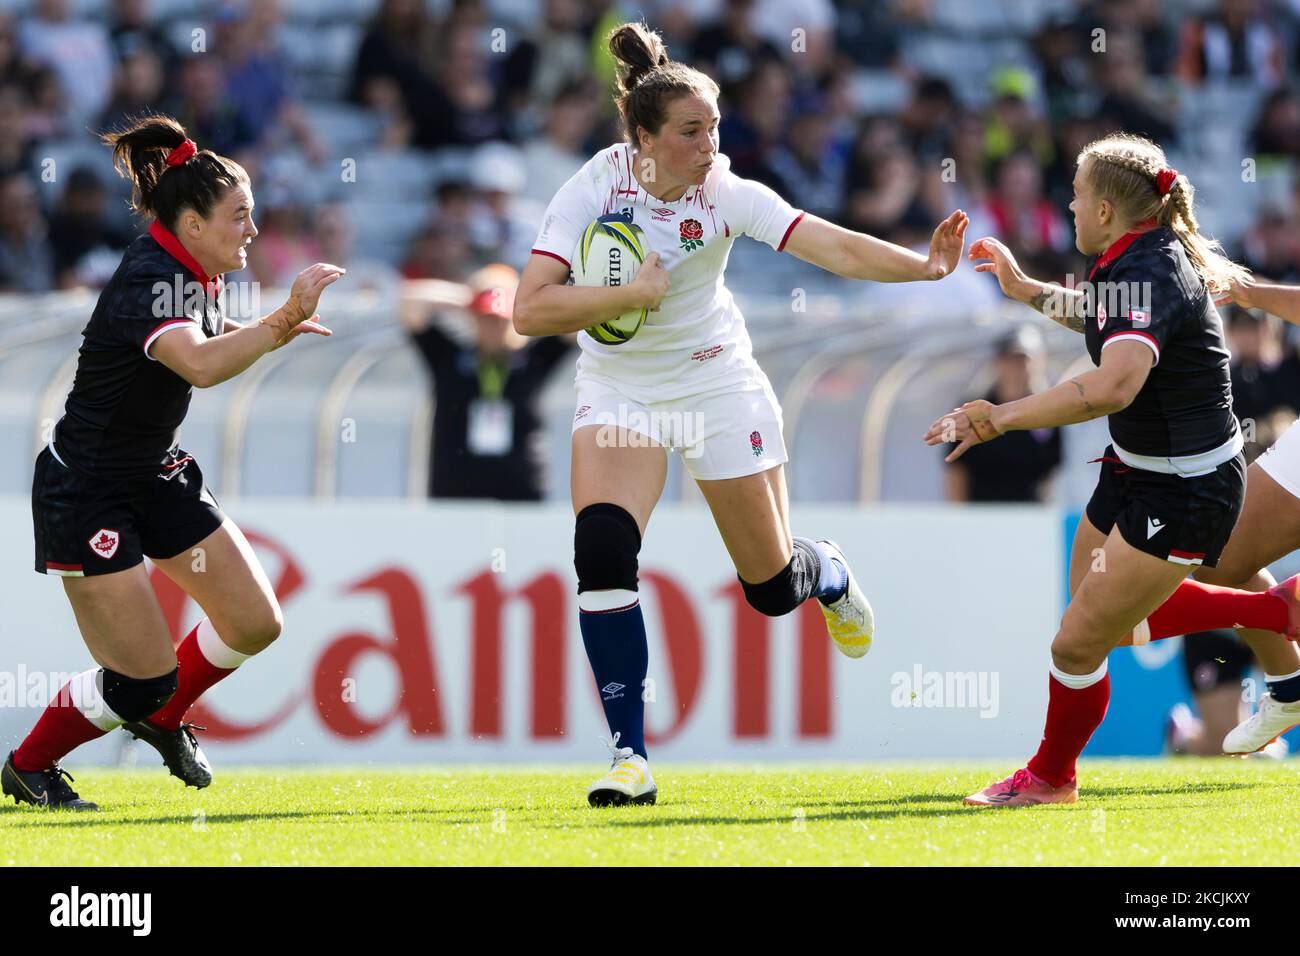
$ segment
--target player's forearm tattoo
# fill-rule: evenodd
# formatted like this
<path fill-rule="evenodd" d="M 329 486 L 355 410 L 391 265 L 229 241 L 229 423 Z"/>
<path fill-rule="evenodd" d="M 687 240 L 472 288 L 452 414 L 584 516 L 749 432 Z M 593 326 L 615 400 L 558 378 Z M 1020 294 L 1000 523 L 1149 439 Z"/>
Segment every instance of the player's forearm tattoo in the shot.
<path fill-rule="evenodd" d="M 1078 391 L 1080 400 L 1083 404 L 1085 411 L 1091 416 L 1095 417 L 1097 413 L 1086 397 L 1084 385 L 1078 379 L 1072 379 L 1071 383 L 1075 386 Z"/>
<path fill-rule="evenodd" d="M 1083 333 L 1086 323 L 1076 307 L 1075 296 L 1060 286 L 1050 286 L 1030 297 L 1027 304 L 1059 324 L 1077 333 Z"/>

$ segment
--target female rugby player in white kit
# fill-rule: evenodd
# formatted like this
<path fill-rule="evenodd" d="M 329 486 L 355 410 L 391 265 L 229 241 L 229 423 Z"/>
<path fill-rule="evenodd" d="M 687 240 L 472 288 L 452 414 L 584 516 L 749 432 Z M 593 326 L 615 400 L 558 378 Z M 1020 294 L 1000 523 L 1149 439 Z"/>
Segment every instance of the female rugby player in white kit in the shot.
<path fill-rule="evenodd" d="M 957 210 L 936 228 L 927 257 L 797 211 L 766 186 L 734 176 L 718 144 L 717 83 L 699 71 L 669 59 L 660 38 L 642 24 L 627 23 L 610 32 L 609 48 L 622 68 L 617 100 L 627 140 L 596 153 L 554 196 L 518 287 L 513 320 L 518 331 L 529 336 L 568 334 L 647 307 L 655 311 L 633 339 L 611 347 L 581 333 L 572 446 L 572 494 L 581 632 L 612 735 L 610 771 L 587 792 L 590 804 L 654 803 L 657 791 L 645 757 L 642 688 L 647 674 L 647 641 L 637 595 L 638 554 L 648 521 L 666 480 L 666 448 L 676 448 L 708 503 L 751 606 L 767 616 L 786 615 L 811 596 L 819 599 L 835 646 L 852 658 L 867 653 L 874 628 L 872 612 L 835 543 L 791 536 L 783 464 L 787 459 L 779 403 L 753 355 L 744 321 L 722 279 L 732 242 L 744 233 L 843 277 L 893 282 L 943 279 L 960 261 L 968 217 Z M 634 280 L 624 287 L 590 288 L 567 285 L 574 248 L 592 219 L 619 213 L 644 230 L 647 256 Z"/>

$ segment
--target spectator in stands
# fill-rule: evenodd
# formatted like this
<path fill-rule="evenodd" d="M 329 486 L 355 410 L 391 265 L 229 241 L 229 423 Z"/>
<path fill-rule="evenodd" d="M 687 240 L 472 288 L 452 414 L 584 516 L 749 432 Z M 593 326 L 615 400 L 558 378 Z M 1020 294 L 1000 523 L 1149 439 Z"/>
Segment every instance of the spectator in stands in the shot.
<path fill-rule="evenodd" d="M 12 14 L 0 13 L 0 85 L 23 84 L 31 66 L 21 56 L 18 41 L 18 25 Z"/>
<path fill-rule="evenodd" d="M 1075 27 L 1087 49 L 1091 49 L 1094 41 L 1093 31 L 1099 28 L 1105 31 L 1103 37 L 1107 42 L 1107 55 L 1110 51 L 1109 38 L 1118 33 L 1136 33 L 1149 74 L 1163 77 L 1172 74 L 1178 66 L 1178 38 L 1164 18 L 1161 0 L 1099 0 L 1097 2 L 1084 5 L 1075 21 Z"/>
<path fill-rule="evenodd" d="M 1194 83 L 1239 80 L 1269 89 L 1276 87 L 1284 78 L 1285 56 L 1277 28 L 1264 12 L 1262 4 L 1256 0 L 1219 0 L 1218 9 L 1207 17 L 1190 19 L 1182 30 L 1179 57 L 1179 74 L 1187 82 Z"/>
<path fill-rule="evenodd" d="M 33 138 L 29 135 L 28 104 L 25 92 L 20 86 L 12 83 L 0 84 L 0 176 L 31 170 L 35 162 Z"/>
<path fill-rule="evenodd" d="M 411 110 L 414 127 L 413 145 L 431 150 L 441 146 L 470 146 L 509 138 L 507 112 L 489 71 L 484 35 L 478 30 L 463 27 L 446 33 L 436 78 L 437 84 L 422 101 L 408 106 Z"/>
<path fill-rule="evenodd" d="M 945 467 L 945 491 L 950 502 L 1037 502 L 1047 500 L 1050 479 L 1062 461 L 1060 429 L 1046 428 L 1013 433 L 1015 444 L 1000 448 L 993 442 L 970 448 L 963 457 Z M 993 365 L 994 383 L 983 399 L 997 403 L 1017 400 L 1046 388 L 1043 338 L 1034 326 L 1022 326 L 1005 335 L 997 344 Z"/>
<path fill-rule="evenodd" d="M 910 146 L 922 164 L 937 160 L 944 155 L 943 148 L 951 135 L 958 109 L 957 100 L 948 81 L 937 77 L 923 77 L 914 84 L 912 98 L 899 114 L 899 119 L 910 142 Z"/>
<path fill-rule="evenodd" d="M 1251 149 L 1254 156 L 1260 162 L 1300 158 L 1300 98 L 1293 89 L 1280 88 L 1270 93 L 1264 103 L 1251 135 Z"/>
<path fill-rule="evenodd" d="M 61 289 L 81 285 L 101 285 L 115 270 L 131 238 L 112 223 L 109 206 L 110 195 L 105 185 L 93 170 L 81 166 L 71 171 L 56 210 L 50 219 L 49 239 L 55 271 L 54 284 Z"/>
<path fill-rule="evenodd" d="M 298 184 L 282 179 L 262 186 L 259 191 L 260 233 L 248 249 L 248 266 L 257 281 L 275 288 L 288 287 L 296 275 L 308 264 L 323 260 L 318 239 L 309 228 L 311 212 Z"/>
<path fill-rule="evenodd" d="M 26 86 L 28 107 L 27 114 L 27 132 L 34 139 L 40 141 L 78 135 L 82 129 L 81 120 L 67 109 L 65 92 L 55 71 L 47 66 L 38 66 L 28 74 Z"/>
<path fill-rule="evenodd" d="M 127 117 L 141 115 L 161 102 L 165 94 L 165 63 L 154 48 L 142 44 L 136 39 L 127 40 L 124 36 L 121 46 L 121 57 L 118 70 L 115 76 L 113 96 L 101 116 L 96 128 L 101 131 L 118 128 L 124 124 Z"/>
<path fill-rule="evenodd" d="M 1053 144 L 1050 128 L 1033 104 L 1037 92 L 1034 79 L 1026 70 L 1015 68 L 997 69 L 990 81 L 994 97 L 993 105 L 988 114 L 986 137 L 987 160 L 995 164 L 1011 152 L 1028 149 L 1044 167 L 1053 161 Z"/>
<path fill-rule="evenodd" d="M 907 30 L 896 4 L 883 3 L 878 0 L 837 0 L 837 24 L 835 34 L 837 51 L 847 60 L 846 69 L 855 66 L 876 70 L 893 69 L 901 66 L 899 55 L 902 37 Z"/>
<path fill-rule="evenodd" d="M 471 261 L 471 252 L 467 230 L 454 226 L 449 220 L 435 219 L 414 238 L 400 270 L 401 274 L 407 279 L 439 279 L 449 281 L 461 281 L 469 272 Z"/>
<path fill-rule="evenodd" d="M 1044 25 L 1031 42 L 1038 65 L 1048 117 L 1054 124 L 1083 110 L 1086 99 L 1090 96 L 1094 42 L 1091 31 L 1097 28 L 1096 22 L 1090 18 L 1076 22 L 1063 15 L 1059 15 Z"/>
<path fill-rule="evenodd" d="M 150 50 L 168 67 L 175 56 L 175 50 L 165 31 L 157 24 L 151 10 L 150 0 L 113 0 L 108 29 L 109 41 L 115 56 L 119 61 L 143 48 Z"/>
<path fill-rule="evenodd" d="M 1227 310 L 1227 336 L 1231 356 L 1230 367 L 1234 411 L 1247 438 L 1245 453 L 1248 461 L 1252 461 L 1265 451 L 1295 419 L 1300 408 L 1300 363 L 1293 352 L 1288 355 L 1284 349 L 1281 322 L 1276 317 L 1258 310 L 1248 310 L 1232 304 Z"/>
<path fill-rule="evenodd" d="M 503 91 L 513 112 L 533 116 L 533 129 L 562 91 L 590 74 L 590 37 L 586 28 L 584 6 L 577 0 L 544 0 L 542 20 L 537 29 L 516 42 L 507 54 L 503 74 Z"/>
<path fill-rule="evenodd" d="M 164 109 L 203 143 L 205 149 L 240 160 L 240 154 L 255 147 L 258 141 L 255 129 L 236 101 L 230 96 L 222 63 L 215 55 L 198 54 L 180 61 L 174 85 L 175 94 Z"/>
<path fill-rule="evenodd" d="M 782 185 L 771 169 L 768 161 L 770 152 L 779 142 L 785 130 L 789 115 L 790 85 L 788 72 L 782 61 L 762 61 L 741 85 L 735 109 L 725 111 L 720 122 L 719 137 L 736 175 L 777 187 Z"/>
<path fill-rule="evenodd" d="M 751 15 L 754 31 L 773 45 L 793 68 L 801 83 L 810 85 L 827 73 L 833 63 L 836 11 L 830 0 L 757 0 Z"/>
<path fill-rule="evenodd" d="M 1176 145 L 1177 128 L 1163 117 L 1176 115 L 1175 103 L 1157 98 L 1147 77 L 1140 38 L 1133 32 L 1117 32 L 1108 36 L 1106 55 L 1093 58 L 1095 83 L 1104 92 L 1096 114 L 1102 126 L 1109 130 L 1122 130 L 1144 136 L 1168 148 Z"/>
<path fill-rule="evenodd" d="M 804 97 L 796 106 L 785 141 L 772 151 L 769 166 L 783 185 L 781 193 L 793 206 L 823 218 L 834 220 L 839 218 L 845 200 L 846 164 L 842 155 L 835 149 L 833 130 L 824 99 L 819 94 Z"/>
<path fill-rule="evenodd" d="M 526 182 L 522 195 L 535 202 L 548 203 L 563 184 L 584 165 L 591 153 L 588 143 L 599 121 L 598 91 L 590 78 L 584 77 L 573 81 L 560 90 L 547 110 L 542 134 L 527 141 L 522 148 L 522 157 L 526 172 Z"/>
<path fill-rule="evenodd" d="M 403 319 L 433 378 L 434 412 L 429 494 L 435 498 L 482 498 L 513 501 L 541 501 L 545 491 L 543 425 L 538 406 L 539 396 L 552 372 L 571 354 L 573 336 L 554 336 L 526 339 L 514 331 L 511 318 L 518 273 L 505 266 L 492 266 L 478 272 L 469 282 L 472 298 L 467 308 L 438 310 L 412 290 L 404 296 Z M 470 344 L 463 344 L 434 321 L 436 315 L 445 322 L 468 319 L 472 328 Z"/>
<path fill-rule="evenodd" d="M 864 123 L 849 164 L 846 187 L 847 196 L 843 223 L 847 228 L 868 233 L 904 245 L 912 245 L 919 235 L 930 235 L 932 216 L 925 207 L 921 191 L 922 175 L 915 157 L 906 144 L 900 124 L 893 117 L 877 116 L 868 118 Z"/>
<path fill-rule="evenodd" d="M 398 272 L 390 265 L 377 259 L 355 255 L 355 231 L 346 206 L 339 202 L 327 201 L 316 206 L 311 213 L 310 234 L 318 244 L 321 260 L 346 267 L 349 282 L 348 289 L 354 291 L 383 291 L 399 280 Z"/>
<path fill-rule="evenodd" d="M 1274 281 L 1289 283 L 1300 281 L 1300 237 L 1297 233 L 1294 217 L 1275 205 L 1268 205 L 1261 210 L 1255 222 L 1241 238 L 1241 258 L 1252 271 L 1269 277 Z"/>
<path fill-rule="evenodd" d="M 780 60 L 781 53 L 772 42 L 755 31 L 753 17 L 755 0 L 723 0 L 719 18 L 701 27 L 692 45 L 692 64 L 717 80 L 725 99 L 734 100 L 742 83 L 763 63 Z"/>
<path fill-rule="evenodd" d="M 33 294 L 48 292 L 53 286 L 53 259 L 48 240 L 46 223 L 41 213 L 34 183 L 26 173 L 12 173 L 0 180 L 0 291 Z"/>
<path fill-rule="evenodd" d="M 475 206 L 467 221 L 470 242 L 479 263 L 503 262 L 519 269 L 525 265 L 547 205 L 521 198 L 526 178 L 526 172 L 518 150 L 503 143 L 489 143 L 479 148 L 474 154 L 470 175 L 470 184 L 474 192 Z"/>
<path fill-rule="evenodd" d="M 1066 253 L 1073 245 L 1072 230 L 1058 209 L 1044 196 L 1042 171 L 1035 157 L 1027 151 L 1018 151 L 1006 157 L 998 166 L 995 188 L 988 198 L 985 209 L 993 225 L 994 233 L 1018 253 L 1034 256 L 1045 252 Z"/>
<path fill-rule="evenodd" d="M 246 7 L 233 3 L 224 3 L 216 13 L 216 51 L 223 61 L 228 94 L 236 109 L 248 123 L 250 135 L 259 142 L 274 130 L 284 129 L 312 164 L 320 165 L 328 154 L 308 123 L 286 55 L 277 39 L 281 16 L 278 0 L 259 0 Z"/>
<path fill-rule="evenodd" d="M 78 127 L 97 118 L 106 103 L 112 87 L 114 61 L 106 30 L 98 20 L 71 17 L 71 0 L 36 0 L 34 15 L 22 22 L 19 34 L 19 48 L 23 56 L 54 71 L 63 92 L 70 123 Z"/>
<path fill-rule="evenodd" d="M 358 50 L 348 97 L 358 105 L 391 114 L 397 104 L 408 117 L 413 116 L 415 108 L 421 101 L 437 92 L 433 77 L 437 63 L 436 27 L 421 0 L 382 0 L 364 35 Z"/>

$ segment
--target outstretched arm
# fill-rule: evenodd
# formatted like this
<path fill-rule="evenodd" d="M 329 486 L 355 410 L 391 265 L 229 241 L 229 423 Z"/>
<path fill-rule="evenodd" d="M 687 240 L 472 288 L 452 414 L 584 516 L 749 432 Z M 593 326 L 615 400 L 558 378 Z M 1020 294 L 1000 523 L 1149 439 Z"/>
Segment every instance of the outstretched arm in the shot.
<path fill-rule="evenodd" d="M 944 459 L 949 462 L 959 459 L 970 446 L 991 440 L 1009 431 L 1063 426 L 1090 420 L 1122 410 L 1131 403 L 1146 380 L 1153 363 L 1153 352 L 1147 345 L 1133 341 L 1119 341 L 1103 349 L 1100 367 L 1075 377 L 1046 391 L 1000 405 L 982 401 L 970 402 L 935 421 L 923 438 L 928 445 L 957 441 L 957 448 Z"/>
<path fill-rule="evenodd" d="M 1224 304 L 1231 301 L 1244 308 L 1258 308 L 1275 315 L 1293 324 L 1300 325 L 1300 286 L 1292 286 L 1259 282 L 1252 280 L 1244 283 L 1233 282 L 1227 295 L 1217 300 L 1217 304 Z"/>
<path fill-rule="evenodd" d="M 866 234 L 849 230 L 809 214 L 804 214 L 788 237 L 783 250 L 832 273 L 850 278 L 887 282 L 899 282 L 941 279 L 952 272 L 960 261 L 968 219 L 965 213 L 959 209 L 941 222 L 933 234 L 928 256 Z"/>
<path fill-rule="evenodd" d="M 256 322 L 227 331 L 213 338 L 205 338 L 196 326 L 180 326 L 158 337 L 149 350 L 151 355 L 195 387 L 204 388 L 229 380 L 248 368 L 262 356 L 305 332 L 327 335 L 332 334 L 314 321 L 316 305 L 323 290 L 343 275 L 344 269 L 319 262 L 303 271 L 295 281 L 287 301 L 283 306 Z"/>
<path fill-rule="evenodd" d="M 993 272 L 1004 294 L 1033 308 L 1059 324 L 1075 332 L 1083 333 L 1085 326 L 1083 293 L 1054 283 L 1046 283 L 1026 276 L 1006 246 L 996 239 L 987 236 L 972 243 L 968 256 L 972 260 L 988 259 L 975 267 L 976 272 Z"/>

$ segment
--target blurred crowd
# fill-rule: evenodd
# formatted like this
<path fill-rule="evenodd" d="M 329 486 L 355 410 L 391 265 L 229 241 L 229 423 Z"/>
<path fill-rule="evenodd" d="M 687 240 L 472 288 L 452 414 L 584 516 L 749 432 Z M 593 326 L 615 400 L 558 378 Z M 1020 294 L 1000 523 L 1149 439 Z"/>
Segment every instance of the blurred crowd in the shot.
<path fill-rule="evenodd" d="M 491 261 L 520 267 L 546 201 L 587 157 L 619 136 L 609 93 L 614 70 L 600 40 L 612 25 L 640 14 L 664 34 L 672 54 L 709 72 L 722 86 L 721 144 L 738 174 L 771 184 L 799 208 L 904 244 L 923 243 L 936 220 L 958 205 L 973 213 L 974 230 L 1004 237 L 1031 270 L 1054 276 L 1078 271 L 1067 208 L 1074 157 L 1082 144 L 1114 128 L 1148 134 L 1176 153 L 1185 124 L 1176 121 L 1180 93 L 1224 82 L 1258 89 L 1246 147 L 1259 164 L 1291 164 L 1300 154 L 1300 87 L 1296 80 L 1300 0 L 1110 1 L 1043 3 L 1044 13 L 982 70 L 935 69 L 935 42 L 951 36 L 953 0 L 656 0 L 639 4 L 573 0 L 379 0 L 363 4 L 338 82 L 321 90 L 281 41 L 308 5 L 268 0 L 190 4 L 185 15 L 161 16 L 149 0 L 104 0 L 101 17 L 75 16 L 71 0 L 34 0 L 25 14 L 0 17 L 0 289 L 27 293 L 104 281 L 104 250 L 118 249 L 131 233 L 101 166 L 63 171 L 56 190 L 45 164 L 48 144 L 82 140 L 144 109 L 174 113 L 203 145 L 245 161 L 262 189 L 263 232 L 250 266 L 257 279 L 274 283 L 325 246 L 344 256 L 355 224 L 343 195 L 305 197 L 292 180 L 256 176 L 276 156 L 291 152 L 318 169 L 338 162 L 327 133 L 313 126 L 311 105 L 324 101 L 355 106 L 374 119 L 373 149 L 402 153 L 469 152 L 471 159 L 410 200 L 428 211 L 402 243 L 379 254 L 406 276 L 461 279 Z M 1272 279 L 1300 278 L 1300 234 L 1295 189 L 1285 201 L 1271 203 L 1237 235 L 1221 236 L 1232 251 Z"/>

